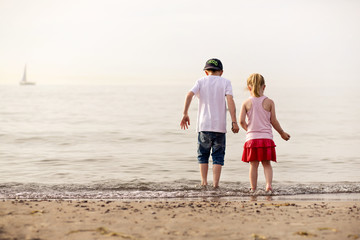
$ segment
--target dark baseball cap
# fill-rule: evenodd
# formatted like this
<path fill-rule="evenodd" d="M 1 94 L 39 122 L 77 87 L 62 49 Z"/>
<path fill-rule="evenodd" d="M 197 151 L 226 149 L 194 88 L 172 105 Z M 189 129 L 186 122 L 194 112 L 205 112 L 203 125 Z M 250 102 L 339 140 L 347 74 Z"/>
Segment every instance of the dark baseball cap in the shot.
<path fill-rule="evenodd" d="M 213 70 L 217 71 L 218 70 L 223 70 L 223 66 L 220 60 L 215 58 L 211 58 L 213 59 L 209 59 L 206 63 L 205 68 L 204 66 L 204 70 Z"/>

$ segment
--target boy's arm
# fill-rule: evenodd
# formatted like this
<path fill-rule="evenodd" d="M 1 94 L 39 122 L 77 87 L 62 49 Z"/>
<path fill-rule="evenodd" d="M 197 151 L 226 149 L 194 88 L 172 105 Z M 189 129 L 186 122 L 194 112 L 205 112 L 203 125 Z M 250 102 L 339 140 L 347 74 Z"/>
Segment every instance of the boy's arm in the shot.
<path fill-rule="evenodd" d="M 279 122 L 278 121 L 276 117 L 275 109 L 275 105 L 273 101 L 271 99 L 271 119 L 270 117 L 271 123 L 274 128 L 280 135 L 286 141 L 290 139 L 290 135 L 284 131 L 281 127 Z"/>
<path fill-rule="evenodd" d="M 234 100 L 232 95 L 226 95 L 227 103 L 228 103 L 228 107 L 232 121 L 232 129 L 233 133 L 238 133 L 239 131 L 239 127 L 237 123 L 236 114 L 236 108 Z"/>
<path fill-rule="evenodd" d="M 185 130 L 185 128 L 188 129 L 188 125 L 190 125 L 190 120 L 188 114 L 188 110 L 190 106 L 192 99 L 194 95 L 194 94 L 191 90 L 187 95 L 185 101 L 183 115 L 183 117 L 180 124 L 181 128 Z"/>
<path fill-rule="evenodd" d="M 247 131 L 248 125 L 246 121 L 246 103 L 244 102 L 241 107 L 240 115 L 239 119 L 240 117 L 240 124 L 242 128 L 246 131 Z"/>

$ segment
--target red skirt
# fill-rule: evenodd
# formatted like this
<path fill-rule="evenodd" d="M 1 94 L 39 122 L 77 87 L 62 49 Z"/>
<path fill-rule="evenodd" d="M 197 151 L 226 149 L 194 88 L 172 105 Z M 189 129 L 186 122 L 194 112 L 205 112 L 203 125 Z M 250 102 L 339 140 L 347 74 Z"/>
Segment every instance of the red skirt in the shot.
<path fill-rule="evenodd" d="M 245 141 L 242 159 L 243 162 L 257 161 L 270 160 L 276 162 L 276 153 L 275 149 L 276 145 L 272 139 L 253 139 L 246 142 Z"/>

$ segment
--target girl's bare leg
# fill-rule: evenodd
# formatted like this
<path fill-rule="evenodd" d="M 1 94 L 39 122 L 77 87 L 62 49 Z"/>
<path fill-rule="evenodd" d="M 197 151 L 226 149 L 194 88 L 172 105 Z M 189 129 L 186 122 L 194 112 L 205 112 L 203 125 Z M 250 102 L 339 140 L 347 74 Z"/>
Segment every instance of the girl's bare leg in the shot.
<path fill-rule="evenodd" d="M 222 167 L 222 165 L 218 164 L 214 164 L 213 167 L 213 187 L 215 188 L 219 187 L 219 183 Z"/>
<path fill-rule="evenodd" d="M 204 164 L 199 164 L 201 177 L 201 184 L 202 186 L 206 186 L 208 184 L 207 181 L 208 168 L 208 164 L 206 163 L 202 163 Z"/>
<path fill-rule="evenodd" d="M 273 174 L 273 170 L 271 164 L 272 163 L 268 160 L 266 161 L 262 161 L 262 164 L 264 169 L 264 173 L 266 181 L 266 191 L 272 190 L 272 184 Z"/>
<path fill-rule="evenodd" d="M 259 162 L 260 161 L 251 161 L 250 164 L 249 173 L 249 177 L 250 181 L 251 189 L 255 191 L 257 187 L 258 170 Z"/>

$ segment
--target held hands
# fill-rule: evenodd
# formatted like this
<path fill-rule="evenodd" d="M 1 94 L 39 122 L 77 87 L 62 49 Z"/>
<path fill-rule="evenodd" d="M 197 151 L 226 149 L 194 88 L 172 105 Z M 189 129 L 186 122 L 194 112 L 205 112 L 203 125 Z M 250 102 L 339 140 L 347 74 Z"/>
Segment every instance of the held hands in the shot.
<path fill-rule="evenodd" d="M 185 131 L 185 128 L 188 129 L 188 125 L 190 125 L 190 119 L 188 115 L 186 114 L 185 113 L 182 119 L 180 125 L 182 130 L 183 128 Z"/>

